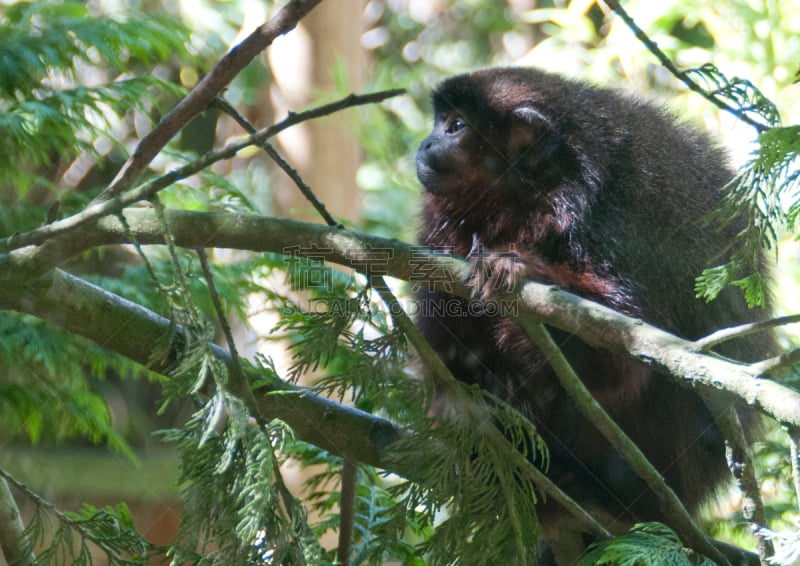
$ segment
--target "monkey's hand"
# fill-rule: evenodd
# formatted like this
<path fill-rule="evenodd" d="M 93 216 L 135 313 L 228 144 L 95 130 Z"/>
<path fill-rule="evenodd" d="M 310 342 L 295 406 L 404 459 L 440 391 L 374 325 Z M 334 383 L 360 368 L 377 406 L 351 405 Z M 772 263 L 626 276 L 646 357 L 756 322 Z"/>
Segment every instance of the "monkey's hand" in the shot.
<path fill-rule="evenodd" d="M 497 298 L 505 294 L 516 292 L 526 276 L 527 269 L 522 255 L 513 244 L 505 250 L 490 250 L 483 247 L 476 236 L 473 236 L 473 245 L 467 257 L 471 261 L 472 266 L 468 282 L 472 289 L 472 298 L 486 301 Z"/>
<path fill-rule="evenodd" d="M 516 293 L 526 278 L 542 283 L 555 285 L 567 291 L 606 305 L 631 316 L 640 316 L 639 309 L 633 300 L 628 287 L 618 278 L 598 275 L 589 263 L 575 267 L 562 263 L 549 263 L 544 259 L 512 244 L 504 249 L 488 249 L 482 246 L 477 237 L 473 235 L 473 244 L 466 258 L 472 261 L 472 267 L 468 282 L 472 289 L 472 299 L 487 301 L 499 298 L 504 295 Z"/>

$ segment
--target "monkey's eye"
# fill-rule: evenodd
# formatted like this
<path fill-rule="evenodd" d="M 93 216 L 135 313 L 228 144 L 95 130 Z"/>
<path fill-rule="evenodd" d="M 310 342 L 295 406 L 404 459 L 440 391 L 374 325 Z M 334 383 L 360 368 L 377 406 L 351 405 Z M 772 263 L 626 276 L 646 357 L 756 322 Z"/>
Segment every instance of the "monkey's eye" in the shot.
<path fill-rule="evenodd" d="M 448 121 L 445 132 L 448 134 L 454 134 L 458 132 L 467 127 L 466 122 L 459 116 L 455 116 Z"/>

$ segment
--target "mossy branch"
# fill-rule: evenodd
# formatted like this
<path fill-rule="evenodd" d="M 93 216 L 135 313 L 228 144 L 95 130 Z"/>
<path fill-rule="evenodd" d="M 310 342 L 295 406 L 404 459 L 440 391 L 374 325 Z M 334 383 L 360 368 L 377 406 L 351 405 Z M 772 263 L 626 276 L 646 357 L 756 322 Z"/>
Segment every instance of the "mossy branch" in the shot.
<path fill-rule="evenodd" d="M 800 393 L 762 376 L 758 371 L 759 364 L 747 365 L 698 352 L 695 344 L 606 307 L 551 286 L 528 281 L 520 291 L 520 317 L 532 316 L 536 320 L 578 336 L 588 344 L 631 356 L 648 366 L 680 379 L 696 389 L 737 397 L 748 405 L 770 416 L 790 430 L 800 429 Z M 176 245 L 188 248 L 211 247 L 278 253 L 291 249 L 296 253 L 297 241 L 314 249 L 315 260 L 322 253 L 329 262 L 358 269 L 374 260 L 374 249 L 390 250 L 389 258 L 381 260 L 382 273 L 400 279 L 426 282 L 421 273 L 446 273 L 450 292 L 468 298 L 471 292 L 465 282 L 469 274 L 469 266 L 464 260 L 427 251 L 419 246 L 339 228 L 249 214 L 167 210 L 166 214 Z M 123 212 L 129 229 L 117 217 L 105 216 L 89 228 L 62 238 L 55 238 L 38 247 L 27 247 L 0 256 L 0 285 L 7 286 L 14 278 L 26 281 L 35 274 L 41 274 L 86 250 L 101 245 L 129 243 L 131 235 L 142 245 L 163 243 L 163 232 L 154 211 L 147 209 L 128 209 Z M 442 285 L 442 278 L 431 278 L 431 286 Z M 430 268 L 419 269 L 424 262 Z"/>

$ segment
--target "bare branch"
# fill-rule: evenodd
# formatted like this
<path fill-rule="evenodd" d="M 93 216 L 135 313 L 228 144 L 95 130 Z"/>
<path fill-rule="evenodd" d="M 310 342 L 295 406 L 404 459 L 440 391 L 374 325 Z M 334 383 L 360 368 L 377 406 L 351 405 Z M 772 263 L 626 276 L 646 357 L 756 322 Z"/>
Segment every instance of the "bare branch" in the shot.
<path fill-rule="evenodd" d="M 146 167 L 171 138 L 195 116 L 207 108 L 218 94 L 260 53 L 265 49 L 278 37 L 291 31 L 321 0 L 291 0 L 272 17 L 226 54 L 219 62 L 192 90 L 152 131 L 143 138 L 110 185 L 95 201 L 103 201 L 117 197 L 130 188 Z"/>
<path fill-rule="evenodd" d="M 259 144 L 259 145 L 292 180 L 306 198 L 323 218 L 329 226 L 333 226 L 342 227 L 332 216 L 327 210 L 323 203 L 318 199 L 311 188 L 302 178 L 299 174 L 275 149 L 272 145 L 265 141 Z M 249 121 L 222 97 L 217 97 L 214 104 L 220 107 L 223 111 L 229 115 L 246 131 L 251 134 L 255 133 L 257 130 Z"/>
<path fill-rule="evenodd" d="M 726 440 L 726 457 L 730 471 L 735 480 L 742 495 L 742 510 L 744 518 L 748 521 L 752 533 L 755 539 L 758 552 L 762 564 L 768 564 L 767 558 L 774 554 L 774 549 L 771 541 L 766 538 L 762 529 L 767 523 L 764 506 L 750 453 L 741 420 L 735 408 L 726 405 L 722 410 L 711 410 L 716 423 L 722 432 Z M 705 399 L 708 407 L 714 407 L 718 405 L 709 399 Z"/>
<path fill-rule="evenodd" d="M 253 145 L 258 145 L 265 140 L 294 125 L 355 106 L 380 102 L 385 99 L 406 92 L 400 89 L 361 95 L 352 94 L 340 100 L 298 113 L 290 113 L 284 120 L 228 145 L 221 149 L 212 151 L 192 162 L 150 182 L 105 201 L 97 201 L 73 216 L 43 226 L 35 230 L 0 240 L 0 253 L 26 246 L 40 244 L 53 237 L 76 229 L 92 221 L 116 212 L 141 200 L 146 200 L 177 181 L 190 176 L 218 161 L 234 157 L 240 150 Z"/>
<path fill-rule="evenodd" d="M 337 552 L 337 563 L 342 566 L 349 566 L 352 549 L 352 541 L 354 529 L 356 492 L 358 472 L 358 463 L 349 458 L 344 458 L 342 472 L 340 496 L 340 509 L 339 536 Z"/>
<path fill-rule="evenodd" d="M 754 120 L 737 109 L 729 105 L 723 100 L 714 94 L 707 91 L 699 84 L 693 80 L 685 73 L 679 70 L 672 61 L 658 46 L 635 22 L 616 0 L 603 0 L 624 22 L 645 47 L 657 58 L 660 63 L 691 90 L 699 94 L 717 107 L 730 113 L 742 121 L 753 127 L 760 133 L 767 131 L 768 127 Z"/>
<path fill-rule="evenodd" d="M 240 398 L 244 401 L 252 415 L 261 418 L 252 391 L 247 382 L 243 372 L 239 354 L 218 293 L 205 249 L 199 247 L 197 251 L 204 277 L 208 287 L 211 300 L 219 323 L 226 341 L 231 359 L 230 367 L 232 388 Z"/>
<path fill-rule="evenodd" d="M 697 340 L 694 343 L 698 351 L 707 352 L 716 346 L 727 341 L 742 337 L 776 327 L 800 322 L 800 314 L 794 314 L 757 322 L 745 324 L 733 327 L 725 328 Z"/>

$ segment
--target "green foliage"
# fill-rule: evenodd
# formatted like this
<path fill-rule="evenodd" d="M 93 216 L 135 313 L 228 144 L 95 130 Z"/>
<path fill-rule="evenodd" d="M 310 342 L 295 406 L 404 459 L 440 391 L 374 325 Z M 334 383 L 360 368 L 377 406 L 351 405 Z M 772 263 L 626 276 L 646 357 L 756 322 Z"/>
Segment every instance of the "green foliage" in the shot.
<path fill-rule="evenodd" d="M 714 566 L 711 560 L 684 547 L 675 533 L 667 527 L 658 523 L 644 523 L 635 525 L 629 533 L 590 546 L 586 554 L 578 561 L 578 566 Z"/>
<path fill-rule="evenodd" d="M 431 516 L 421 509 L 408 510 L 397 495 L 397 480 L 382 477 L 378 471 L 368 466 L 359 466 L 355 505 L 353 552 L 352 564 L 384 564 L 388 560 L 398 560 L 413 566 L 422 566 L 425 562 L 415 542 L 429 538 L 432 532 Z M 341 492 L 337 489 L 342 470 L 342 459 L 307 443 L 296 441 L 287 445 L 287 455 L 299 462 L 304 467 L 314 466 L 322 470 L 308 478 L 305 483 L 304 501 L 323 519 L 313 527 L 319 537 L 327 531 L 338 529 L 340 516 L 336 510 L 341 501 Z M 328 557 L 332 562 L 334 552 Z"/>
<path fill-rule="evenodd" d="M 774 127 L 760 134 L 758 147 L 749 161 L 725 189 L 724 199 L 708 220 L 715 225 L 726 226 L 743 217 L 747 221 L 732 242 L 732 251 L 726 263 L 705 271 L 698 280 L 697 289 L 698 295 L 708 299 L 714 298 L 727 284 L 733 284 L 743 289 L 750 305 L 764 305 L 766 292 L 764 287 L 763 268 L 759 259 L 760 248 L 776 249 L 782 230 L 794 230 L 800 211 L 800 160 L 800 126 L 784 127 Z"/>
<path fill-rule="evenodd" d="M 281 450 L 291 436 L 291 432 L 283 423 L 276 421 L 261 425 L 250 419 L 239 400 L 226 394 L 218 394 L 193 416 L 185 429 L 165 432 L 165 439 L 176 443 L 181 453 L 180 483 L 185 505 L 180 537 L 171 552 L 175 563 L 191 562 L 198 564 L 249 564 L 262 563 L 289 564 L 322 564 L 322 551 L 316 537 L 307 525 L 305 508 L 287 490 L 280 477 L 275 450 Z"/>
<path fill-rule="evenodd" d="M 736 77 L 729 79 L 713 64 L 708 63 L 703 66 L 686 70 L 683 74 L 691 79 L 697 80 L 704 86 L 704 91 L 723 101 L 731 103 L 738 117 L 745 117 L 753 119 L 765 127 L 777 127 L 781 121 L 779 112 L 775 104 L 764 96 L 757 87 L 747 80 Z"/>
<path fill-rule="evenodd" d="M 172 85 L 148 73 L 154 65 L 176 54 L 184 53 L 188 32 L 174 21 L 161 17 L 131 13 L 112 17 L 93 15 L 82 2 L 22 2 L 4 6 L 0 22 L 0 170 L 4 173 L 0 182 L 0 234 L 6 235 L 36 227 L 45 220 L 54 198 L 47 191 L 60 198 L 60 213 L 72 213 L 87 205 L 87 195 L 79 191 L 67 191 L 52 179 L 56 165 L 62 168 L 82 152 L 97 157 L 101 142 L 118 138 L 120 120 L 134 112 L 149 115 L 165 93 L 178 92 Z M 105 443 L 132 457 L 121 435 L 113 428 L 108 404 L 88 386 L 87 378 L 152 376 L 141 367 L 29 317 L 4 312 L 0 314 L 0 364 L 4 389 L 2 420 L 6 431 L 25 429 L 33 442 L 83 437 Z M 126 294 L 139 291 L 135 285 L 107 278 L 99 280 Z M 102 251 L 86 256 L 102 261 Z"/>
<path fill-rule="evenodd" d="M 417 427 L 418 437 L 400 439 L 393 447 L 393 457 L 406 468 L 413 469 L 418 476 L 394 489 L 394 493 L 402 494 L 402 503 L 408 513 L 424 508 L 432 524 L 440 511 L 443 515 L 435 524 L 434 533 L 420 547 L 430 564 L 534 564 L 538 558 L 539 526 L 535 506 L 537 502 L 533 463 L 546 470 L 548 462 L 547 449 L 531 424 L 516 411 L 478 388 L 458 384 L 445 397 L 452 414 L 429 428 Z"/>
<path fill-rule="evenodd" d="M 0 133 L 0 170 L 4 170 L 4 184 L 15 187 L 20 198 L 38 180 L 31 173 L 31 168 L 52 166 L 57 158 L 70 159 L 82 151 L 93 153 L 98 138 L 114 139 L 112 115 L 121 116 L 134 110 L 148 114 L 165 92 L 177 92 L 172 85 L 153 76 L 125 76 L 139 66 L 141 70 L 176 53 L 182 53 L 188 36 L 185 30 L 171 20 L 157 17 L 142 17 L 132 13 L 127 17 L 93 17 L 83 3 L 21 2 L 6 7 L 0 22 Z M 87 79 L 101 84 L 89 87 L 78 83 Z M 117 79 L 109 81 L 110 71 L 117 71 Z"/>
<path fill-rule="evenodd" d="M 123 502 L 114 507 L 107 506 L 101 509 L 85 503 L 79 512 L 63 512 L 41 498 L 2 469 L 0 475 L 23 497 L 34 505 L 34 512 L 25 529 L 22 539 L 22 555 L 36 551 L 36 564 L 68 564 L 78 566 L 89 566 L 95 563 L 97 551 L 105 555 L 108 566 L 131 566 L 148 563 L 149 557 L 155 553 L 154 547 L 140 535 L 136 528 L 128 507 Z"/>
<path fill-rule="evenodd" d="M 89 387 L 85 378 L 90 375 L 102 380 L 109 375 L 148 377 L 153 375 L 122 357 L 114 355 L 87 341 L 70 336 L 64 330 L 50 326 L 33 317 L 0 311 L 0 334 L 3 346 L 0 350 L 0 365 L 4 372 L 0 385 L 0 423 L 10 436 L 23 429 L 32 442 L 51 441 L 58 442 L 73 438 L 84 438 L 96 443 L 105 443 L 120 453 L 133 458 L 128 445 L 113 425 L 109 408 L 103 397 Z"/>
<path fill-rule="evenodd" d="M 100 509 L 86 503 L 78 513 L 64 513 L 73 528 L 80 531 L 82 544 L 81 554 L 85 554 L 87 539 L 99 547 L 106 553 L 109 564 L 146 564 L 148 553 L 152 551 L 152 547 L 138 532 L 128 508 L 124 503 L 119 503 L 116 508 L 108 507 Z M 41 558 L 47 560 L 46 553 L 42 553 Z M 75 564 L 81 564 L 80 560 L 76 560 Z M 65 542 L 70 537 L 64 537 Z"/>

